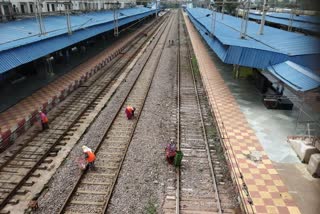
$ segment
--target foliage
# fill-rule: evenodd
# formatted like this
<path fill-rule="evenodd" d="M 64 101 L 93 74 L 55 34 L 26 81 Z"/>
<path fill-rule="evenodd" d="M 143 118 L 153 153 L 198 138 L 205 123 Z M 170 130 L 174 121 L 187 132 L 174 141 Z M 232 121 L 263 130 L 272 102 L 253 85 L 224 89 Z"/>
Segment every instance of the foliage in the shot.
<path fill-rule="evenodd" d="M 196 57 L 192 57 L 192 64 L 194 73 L 197 74 L 199 73 L 198 63 Z"/>
<path fill-rule="evenodd" d="M 157 214 L 156 207 L 155 203 L 151 200 L 149 200 L 149 201 L 145 208 L 145 212 L 143 213 L 148 214 Z"/>
<path fill-rule="evenodd" d="M 238 3 L 230 3 L 235 1 L 234 0 L 225 0 L 224 8 L 224 12 L 228 13 L 229 14 L 235 14 L 236 9 L 238 5 Z M 222 12 L 223 8 L 223 0 L 215 0 L 215 2 L 214 6 L 218 12 Z"/>
<path fill-rule="evenodd" d="M 136 4 L 139 5 L 141 5 L 148 6 L 146 5 L 150 3 L 154 1 L 152 0 L 136 0 Z"/>
<path fill-rule="evenodd" d="M 225 4 L 225 11 L 229 14 L 235 15 L 236 13 L 236 9 L 238 5 L 239 4 L 233 3 L 229 3 Z M 226 0 L 226 2 L 230 2 L 234 0 Z"/>

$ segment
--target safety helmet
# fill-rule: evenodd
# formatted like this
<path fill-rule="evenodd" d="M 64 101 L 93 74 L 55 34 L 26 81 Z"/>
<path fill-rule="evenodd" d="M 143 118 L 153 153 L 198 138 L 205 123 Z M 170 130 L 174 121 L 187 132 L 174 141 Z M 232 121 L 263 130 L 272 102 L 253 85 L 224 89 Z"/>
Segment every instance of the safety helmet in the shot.
<path fill-rule="evenodd" d="M 88 147 L 84 145 L 83 147 L 82 145 L 82 148 L 83 152 L 87 152 L 91 151 Z"/>

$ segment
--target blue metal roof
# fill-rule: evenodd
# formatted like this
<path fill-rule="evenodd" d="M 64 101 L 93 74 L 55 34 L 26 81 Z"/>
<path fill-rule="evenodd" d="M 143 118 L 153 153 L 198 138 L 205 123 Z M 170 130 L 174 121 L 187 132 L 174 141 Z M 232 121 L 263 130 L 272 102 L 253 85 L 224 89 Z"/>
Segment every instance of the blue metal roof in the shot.
<path fill-rule="evenodd" d="M 9 49 L 34 42 L 43 40 L 63 34 L 67 34 L 66 16 L 48 16 L 43 19 L 44 24 L 47 34 L 40 36 L 39 27 L 35 18 L 24 19 L 5 23 L 0 23 L 0 51 Z M 96 12 L 86 13 L 78 15 L 72 15 L 70 16 L 72 28 L 73 31 L 76 31 L 113 21 L 113 11 L 103 11 L 101 12 Z M 136 7 L 138 8 L 121 9 L 119 12 L 119 19 L 127 18 L 128 17 L 146 13 L 150 13 L 152 10 L 148 8 L 142 7 Z"/>
<path fill-rule="evenodd" d="M 320 17 L 318 16 L 299 15 L 294 15 L 293 18 L 296 21 L 307 22 L 311 23 L 320 24 Z M 268 16 L 272 17 L 285 19 L 289 20 L 291 15 L 290 13 L 268 13 Z"/>
<path fill-rule="evenodd" d="M 320 33 L 320 25 L 312 23 L 304 22 L 296 20 L 292 22 L 292 27 L 300 29 L 305 30 L 312 32 Z M 288 19 L 279 18 L 268 15 L 266 15 L 266 21 L 269 22 L 283 25 L 288 26 L 290 24 Z M 261 20 L 261 14 L 251 13 L 250 12 L 249 18 L 257 20 Z"/>
<path fill-rule="evenodd" d="M 320 76 L 311 70 L 307 68 L 290 61 L 287 61 L 282 63 L 271 66 L 268 67 L 268 71 L 271 73 L 279 79 L 284 82 L 292 88 L 297 91 L 306 91 L 314 89 L 318 87 L 320 87 Z"/>
<path fill-rule="evenodd" d="M 75 15 L 71 17 L 71 20 L 73 31 L 72 35 L 68 35 L 67 32 L 65 17 L 60 16 L 44 18 L 45 26 L 48 34 L 44 36 L 39 36 L 37 30 L 36 24 L 33 25 L 34 19 L 30 19 L 0 24 L 0 44 L 0 66 L 0 74 L 5 72 L 18 66 L 29 62 L 84 40 L 99 34 L 113 29 L 113 14 L 110 10 L 106 12 L 98 12 L 83 14 L 77 16 Z M 146 8 L 132 8 L 120 10 L 119 25 L 120 26 L 144 17 L 154 13 L 156 11 Z M 28 36 L 30 31 L 34 32 L 34 35 Z M 11 40 L 9 42 L 8 39 L 10 34 L 12 34 Z M 2 35 L 7 35 L 6 37 Z"/>
<path fill-rule="evenodd" d="M 271 65 L 290 60 L 311 68 L 320 68 L 320 61 L 315 59 L 320 58 L 320 40 L 317 38 L 289 32 L 266 26 L 263 35 L 258 35 L 259 26 L 257 23 L 248 21 L 247 36 L 245 39 L 240 39 L 241 19 L 233 16 L 225 15 L 223 21 L 222 18 L 221 13 L 217 13 L 214 31 L 214 39 L 210 36 L 212 29 L 212 11 L 201 8 L 188 8 L 187 11 L 191 20 L 202 36 L 211 48 L 215 51 L 222 61 L 226 63 L 235 64 L 239 65 L 264 69 Z"/>

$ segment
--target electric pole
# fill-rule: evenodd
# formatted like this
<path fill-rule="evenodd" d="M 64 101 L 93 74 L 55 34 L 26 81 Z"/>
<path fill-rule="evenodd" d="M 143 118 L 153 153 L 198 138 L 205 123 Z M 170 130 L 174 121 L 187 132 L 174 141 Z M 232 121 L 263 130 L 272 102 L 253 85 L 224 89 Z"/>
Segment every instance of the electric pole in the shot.
<path fill-rule="evenodd" d="M 114 36 L 117 37 L 118 37 L 119 33 L 119 22 L 118 24 L 119 13 L 118 8 L 119 10 L 118 5 L 119 7 L 119 3 L 118 1 L 114 3 L 113 2 L 113 7 L 114 23 Z"/>
<path fill-rule="evenodd" d="M 259 31 L 259 35 L 262 35 L 264 30 L 265 18 L 267 10 L 268 10 L 267 5 L 267 0 L 264 0 L 262 15 L 260 26 Z"/>
<path fill-rule="evenodd" d="M 35 12 L 36 18 L 37 20 L 39 25 L 40 35 L 44 35 L 46 34 L 45 27 L 43 23 L 42 16 L 42 3 L 40 3 L 40 0 L 35 0 L 36 10 L 36 14 Z"/>
<path fill-rule="evenodd" d="M 71 35 L 72 33 L 72 29 L 70 17 L 70 8 L 72 4 L 71 2 L 64 2 L 65 10 L 66 15 L 67 23 L 68 34 Z"/>
<path fill-rule="evenodd" d="M 243 19 L 241 25 L 241 27 L 240 38 L 243 39 L 246 37 L 247 29 L 249 14 L 249 12 L 251 4 L 251 0 L 248 0 L 248 1 L 244 3 L 245 8 L 246 7 L 244 11 Z"/>

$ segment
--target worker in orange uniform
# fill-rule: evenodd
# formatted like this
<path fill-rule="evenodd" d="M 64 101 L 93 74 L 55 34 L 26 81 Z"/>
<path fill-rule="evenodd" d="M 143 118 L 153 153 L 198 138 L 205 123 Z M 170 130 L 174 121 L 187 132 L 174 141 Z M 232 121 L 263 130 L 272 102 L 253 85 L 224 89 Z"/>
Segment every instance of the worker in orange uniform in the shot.
<path fill-rule="evenodd" d="M 90 148 L 86 146 L 82 146 L 82 149 L 85 155 L 85 159 L 87 163 L 87 168 L 92 169 L 90 170 L 95 170 L 95 166 L 94 163 L 96 159 L 96 156 L 95 155 Z"/>
<path fill-rule="evenodd" d="M 48 123 L 48 117 L 45 115 L 47 114 L 45 114 L 41 111 L 39 111 L 41 123 L 42 125 L 42 130 L 45 130 L 49 128 Z"/>
<path fill-rule="evenodd" d="M 129 106 L 126 107 L 125 112 L 128 120 L 132 119 L 134 117 L 135 107 L 133 107 L 129 105 Z"/>

